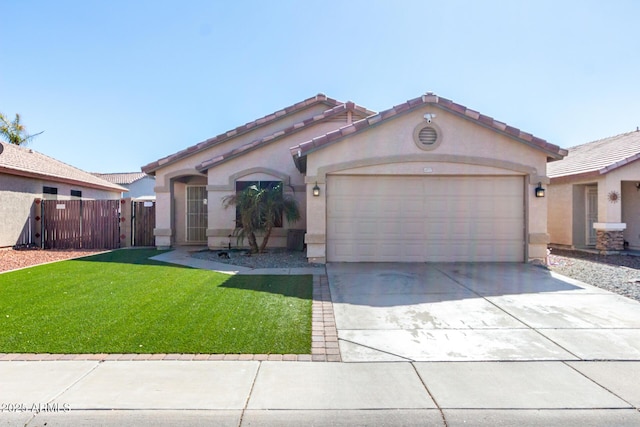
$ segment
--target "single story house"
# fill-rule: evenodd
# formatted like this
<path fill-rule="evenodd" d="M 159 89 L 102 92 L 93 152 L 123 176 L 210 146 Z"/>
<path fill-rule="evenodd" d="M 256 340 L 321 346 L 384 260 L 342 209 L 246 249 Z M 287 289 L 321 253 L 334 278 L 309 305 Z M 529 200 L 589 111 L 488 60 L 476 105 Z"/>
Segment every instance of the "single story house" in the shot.
<path fill-rule="evenodd" d="M 562 160 L 549 164 L 548 175 L 551 180 L 548 190 L 548 198 L 549 208 L 548 219 L 551 244 L 566 248 L 594 248 L 603 252 L 624 250 L 625 244 L 631 249 L 640 249 L 640 161 L 640 130 L 631 132 L 591 142 L 568 149 L 568 155 Z"/>
<path fill-rule="evenodd" d="M 302 220 L 294 225 L 284 222 L 273 238 L 273 246 L 285 246 L 288 229 L 304 229 L 308 260 L 315 262 L 348 262 L 503 261 L 524 262 L 547 258 L 547 198 L 536 196 L 536 189 L 547 183 L 547 162 L 561 159 L 567 152 L 555 145 L 432 93 L 428 93 L 378 113 L 350 102 L 341 102 L 320 94 L 192 146 L 142 167 L 143 172 L 156 176 L 156 246 L 161 247 L 192 244 L 221 248 L 232 242 L 236 213 L 223 207 L 222 199 L 252 184 L 267 186 L 281 181 L 286 191 L 298 200 L 302 213 Z"/>
<path fill-rule="evenodd" d="M 155 186 L 155 177 L 153 177 L 141 172 L 130 172 L 126 173 L 94 173 L 95 176 L 123 187 L 128 190 L 122 194 L 122 198 L 129 198 L 151 200 L 155 198 L 154 188 Z"/>
<path fill-rule="evenodd" d="M 37 198 L 65 200 L 76 199 L 118 199 L 125 189 L 86 172 L 28 148 L 10 144 L 0 141 L 0 219 L 0 248 L 23 244 L 33 243 L 32 233 L 33 219 L 35 215 L 33 211 L 34 201 Z"/>

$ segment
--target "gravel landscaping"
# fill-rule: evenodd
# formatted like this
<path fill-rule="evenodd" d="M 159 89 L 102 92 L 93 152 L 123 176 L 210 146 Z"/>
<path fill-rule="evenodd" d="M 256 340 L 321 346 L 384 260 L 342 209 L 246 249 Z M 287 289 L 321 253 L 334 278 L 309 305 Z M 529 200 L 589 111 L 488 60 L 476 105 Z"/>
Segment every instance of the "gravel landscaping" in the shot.
<path fill-rule="evenodd" d="M 285 249 L 273 248 L 264 253 L 258 254 L 250 254 L 245 250 L 205 250 L 193 253 L 192 257 L 209 260 L 222 263 L 235 265 L 252 268 L 290 268 L 313 267 L 322 266 L 322 264 L 308 263 L 306 256 L 306 251 L 289 251 Z"/>
<path fill-rule="evenodd" d="M 572 251 L 553 249 L 549 258 L 549 268 L 553 271 L 572 278 L 609 291 L 640 301 L 640 257 L 629 255 L 600 255 L 577 251 Z"/>
<path fill-rule="evenodd" d="M 104 252 L 104 250 L 48 250 L 34 249 L 16 250 L 9 248 L 0 249 L 0 272 L 3 272 L 28 267 L 40 264 L 75 258 L 92 255 L 97 253 Z"/>

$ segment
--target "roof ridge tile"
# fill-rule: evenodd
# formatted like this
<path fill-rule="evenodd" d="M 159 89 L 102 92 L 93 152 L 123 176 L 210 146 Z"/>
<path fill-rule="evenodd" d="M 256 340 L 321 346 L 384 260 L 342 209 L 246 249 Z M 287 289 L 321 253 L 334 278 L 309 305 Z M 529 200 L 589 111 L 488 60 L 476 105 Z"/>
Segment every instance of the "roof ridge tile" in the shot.
<path fill-rule="evenodd" d="M 202 162 L 196 166 L 197 170 L 202 171 L 211 167 L 232 157 L 237 154 L 252 148 L 258 147 L 264 144 L 297 131 L 307 126 L 337 115 L 345 111 L 351 110 L 351 108 L 347 108 L 347 104 L 344 103 L 326 110 L 322 113 L 293 124 L 286 128 L 278 130 L 271 134 L 263 136 L 239 146 L 217 156 L 213 159 L 207 160 Z"/>
<path fill-rule="evenodd" d="M 518 139 L 525 143 L 531 144 L 547 152 L 550 157 L 556 159 L 567 155 L 567 151 L 538 137 L 490 117 L 450 100 L 429 92 L 419 97 L 409 100 L 373 115 L 354 122 L 350 125 L 340 128 L 340 132 L 332 132 L 325 134 L 326 139 L 314 138 L 312 145 L 304 142 L 290 148 L 292 154 L 297 165 L 299 165 L 298 158 L 302 157 L 326 144 L 334 142 L 347 135 L 362 131 L 374 125 L 396 117 L 424 105 L 434 105 L 452 113 L 476 122 L 482 125 Z M 322 145 L 318 141 L 325 141 Z"/>

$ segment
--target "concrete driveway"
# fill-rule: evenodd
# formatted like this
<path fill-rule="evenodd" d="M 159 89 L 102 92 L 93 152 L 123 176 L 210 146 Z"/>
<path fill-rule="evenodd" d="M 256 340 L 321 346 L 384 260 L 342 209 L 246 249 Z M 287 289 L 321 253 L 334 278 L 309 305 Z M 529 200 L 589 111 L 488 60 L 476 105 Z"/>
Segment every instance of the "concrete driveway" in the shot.
<path fill-rule="evenodd" d="M 387 361 L 439 361 L 640 360 L 640 303 L 595 287 L 552 273 L 541 267 L 525 264 L 467 264 L 336 263 L 326 265 L 335 315 L 342 360 L 346 362 Z"/>

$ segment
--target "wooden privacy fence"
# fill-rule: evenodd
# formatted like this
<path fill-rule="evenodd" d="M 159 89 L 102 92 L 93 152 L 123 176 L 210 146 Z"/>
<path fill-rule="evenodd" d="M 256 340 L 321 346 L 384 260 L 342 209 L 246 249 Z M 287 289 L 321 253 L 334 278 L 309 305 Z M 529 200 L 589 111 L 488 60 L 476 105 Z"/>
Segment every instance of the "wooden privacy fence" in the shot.
<path fill-rule="evenodd" d="M 120 247 L 120 200 L 42 200 L 41 216 L 42 244 L 45 249 L 114 249 Z"/>
<path fill-rule="evenodd" d="M 155 201 L 133 201 L 132 204 L 131 225 L 132 229 L 131 237 L 131 246 L 155 246 L 155 238 L 153 232 L 155 225 L 155 209 L 156 205 Z"/>

